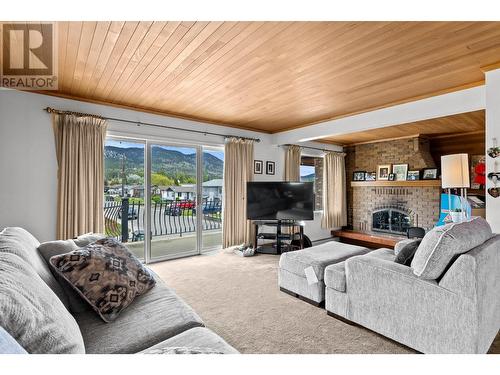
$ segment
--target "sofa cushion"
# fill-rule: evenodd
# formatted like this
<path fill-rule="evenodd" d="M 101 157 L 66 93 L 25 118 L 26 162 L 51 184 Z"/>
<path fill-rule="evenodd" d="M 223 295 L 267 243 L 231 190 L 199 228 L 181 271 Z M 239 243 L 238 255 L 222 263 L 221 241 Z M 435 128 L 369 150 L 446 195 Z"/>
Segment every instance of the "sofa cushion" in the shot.
<path fill-rule="evenodd" d="M 105 322 L 110 322 L 116 319 L 118 315 L 132 303 L 136 297 L 149 291 L 155 284 L 155 279 L 146 267 L 121 243 L 112 238 L 99 240 L 83 248 L 72 251 L 70 253 L 53 256 L 50 260 L 50 264 L 57 273 L 71 284 L 76 291 L 89 303 Z"/>
<path fill-rule="evenodd" d="M 347 287 L 346 276 L 346 269 L 345 265 L 348 260 L 335 264 L 333 264 L 325 268 L 325 276 L 324 282 L 326 287 L 336 290 L 340 292 L 346 292 Z M 395 258 L 394 251 L 386 248 L 383 248 L 371 251 L 370 251 L 365 254 L 359 255 L 351 258 L 366 257 L 373 257 L 381 259 L 393 261 Z"/>
<path fill-rule="evenodd" d="M 279 262 L 279 267 L 305 278 L 305 269 L 312 267 L 319 282 L 324 279 L 324 270 L 328 265 L 341 262 L 350 257 L 356 255 L 364 254 L 371 251 L 364 247 L 341 243 L 336 241 L 333 241 L 301 250 L 291 252 L 287 252 L 281 255 Z"/>
<path fill-rule="evenodd" d="M 17 227 L 7 227 L 0 234 L 0 253 L 11 253 L 19 257 L 31 266 L 46 284 L 50 287 L 67 308 L 69 304 L 67 297 L 62 288 L 56 280 L 46 263 L 37 249 L 40 244 L 37 239 L 24 229 Z"/>
<path fill-rule="evenodd" d="M 75 320 L 60 300 L 29 264 L 16 255 L 9 253 L 0 253 L 0 325 L 29 353 L 84 353 L 85 349 L 82 336 Z"/>
<path fill-rule="evenodd" d="M 203 326 L 203 322 L 196 313 L 169 288 L 164 283 L 157 279 L 157 285 L 149 292 L 144 295 L 137 297 L 133 304 L 128 307 L 115 321 L 110 324 L 103 322 L 93 311 L 75 314 L 75 318 L 80 326 L 83 336 L 87 353 L 136 353 L 172 337 L 191 328 Z"/>
<path fill-rule="evenodd" d="M 203 327 L 197 327 L 188 330 L 141 352 L 141 354 L 210 354 L 220 353 L 221 354 L 236 354 L 239 352 L 231 346 L 219 336 L 207 328 Z"/>
<path fill-rule="evenodd" d="M 324 282 L 326 287 L 334 289 L 341 292 L 346 292 L 346 282 L 345 265 L 345 261 L 339 263 L 327 266 L 325 269 L 324 278 Z"/>
<path fill-rule="evenodd" d="M 425 279 L 435 280 L 439 278 L 456 256 L 460 254 L 465 253 L 485 242 L 493 236 L 490 226 L 482 217 L 477 217 L 472 220 L 460 223 L 453 223 L 438 227 L 436 227 L 426 234 L 418 248 L 411 263 L 411 267 L 415 275 Z"/>
<path fill-rule="evenodd" d="M 66 280 L 51 268 L 51 271 L 66 295 L 70 312 L 75 313 L 93 309 L 92 308 Z M 73 240 L 58 240 L 54 241 L 45 242 L 39 245 L 38 250 L 48 265 L 51 257 L 68 253 L 79 248 Z"/>

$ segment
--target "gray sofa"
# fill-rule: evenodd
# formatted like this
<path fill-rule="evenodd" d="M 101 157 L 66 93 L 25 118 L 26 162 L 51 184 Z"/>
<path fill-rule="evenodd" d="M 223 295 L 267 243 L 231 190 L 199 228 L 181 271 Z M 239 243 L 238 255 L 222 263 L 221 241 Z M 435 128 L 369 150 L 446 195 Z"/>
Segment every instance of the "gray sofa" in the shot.
<path fill-rule="evenodd" d="M 40 244 L 31 234 L 21 228 L 5 228 L 0 234 L 0 325 L 29 353 L 148 353 L 169 352 L 169 348 L 193 349 L 194 352 L 238 353 L 235 349 L 206 327 L 200 317 L 163 282 L 157 277 L 157 284 L 151 291 L 139 297 L 112 323 L 104 323 L 93 310 L 82 308 L 72 310 L 71 299 L 76 297 L 68 294 L 68 289 L 54 278 L 47 265 L 37 249 Z"/>
<path fill-rule="evenodd" d="M 326 308 L 329 313 L 356 323 L 424 353 L 487 353 L 500 327 L 500 235 L 493 235 L 486 222 L 480 219 L 438 228 L 427 234 L 420 244 L 410 267 L 394 262 L 395 252 L 389 249 L 379 249 L 364 255 L 352 257 L 343 262 L 328 266 L 325 270 L 324 281 L 326 288 Z"/>

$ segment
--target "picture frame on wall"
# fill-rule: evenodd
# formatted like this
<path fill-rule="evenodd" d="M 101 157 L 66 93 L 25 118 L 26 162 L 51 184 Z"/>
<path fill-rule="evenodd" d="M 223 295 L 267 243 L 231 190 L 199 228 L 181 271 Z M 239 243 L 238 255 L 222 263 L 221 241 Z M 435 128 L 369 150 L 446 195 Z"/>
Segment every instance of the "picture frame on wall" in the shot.
<path fill-rule="evenodd" d="M 263 161 L 261 160 L 254 160 L 254 174 L 262 174 L 263 172 Z"/>
<path fill-rule="evenodd" d="M 436 168 L 424 168 L 422 171 L 422 179 L 425 180 L 434 180 L 438 178 L 438 169 Z"/>
<path fill-rule="evenodd" d="M 270 161 L 266 161 L 266 174 L 269 175 L 275 175 L 275 162 Z"/>
<path fill-rule="evenodd" d="M 392 165 L 390 164 L 386 164 L 388 165 L 378 165 L 377 170 L 377 180 L 389 180 L 389 174 L 393 173 L 392 172 Z"/>
<path fill-rule="evenodd" d="M 420 171 L 418 170 L 414 170 L 412 171 L 408 171 L 407 174 L 407 180 L 409 181 L 413 181 L 420 180 Z"/>
<path fill-rule="evenodd" d="M 395 175 L 395 180 L 398 181 L 406 181 L 407 179 L 408 170 L 409 166 L 408 164 L 394 164 L 392 167 L 392 171 Z"/>
<path fill-rule="evenodd" d="M 375 172 L 366 172 L 365 175 L 365 181 L 375 181 L 376 179 L 377 173 Z"/>
<path fill-rule="evenodd" d="M 364 171 L 354 171 L 353 174 L 353 181 L 365 181 L 365 176 L 366 172 Z"/>

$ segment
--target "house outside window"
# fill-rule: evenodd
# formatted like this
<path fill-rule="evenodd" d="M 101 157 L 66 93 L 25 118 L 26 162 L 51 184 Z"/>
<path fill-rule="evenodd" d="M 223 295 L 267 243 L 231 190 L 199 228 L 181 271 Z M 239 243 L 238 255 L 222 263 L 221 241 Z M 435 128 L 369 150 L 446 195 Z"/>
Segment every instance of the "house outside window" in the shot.
<path fill-rule="evenodd" d="M 300 178 L 301 182 L 314 182 L 315 204 L 315 210 L 317 211 L 323 209 L 323 158 L 321 157 L 302 156 L 301 159 L 300 174 Z"/>

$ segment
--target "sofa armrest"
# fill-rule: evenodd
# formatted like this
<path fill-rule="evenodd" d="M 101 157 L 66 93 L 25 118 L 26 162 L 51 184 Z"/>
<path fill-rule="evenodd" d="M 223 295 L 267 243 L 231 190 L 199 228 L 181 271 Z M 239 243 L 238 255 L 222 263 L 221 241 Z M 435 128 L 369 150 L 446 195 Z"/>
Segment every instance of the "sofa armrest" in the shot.
<path fill-rule="evenodd" d="M 346 267 L 347 269 L 355 267 L 358 265 L 362 270 L 376 274 L 385 274 L 380 276 L 387 278 L 387 274 L 396 281 L 407 283 L 424 285 L 427 286 L 431 285 L 433 286 L 437 286 L 437 281 L 421 279 L 415 275 L 410 267 L 385 259 L 369 256 L 357 256 L 351 258 L 346 261 Z"/>

